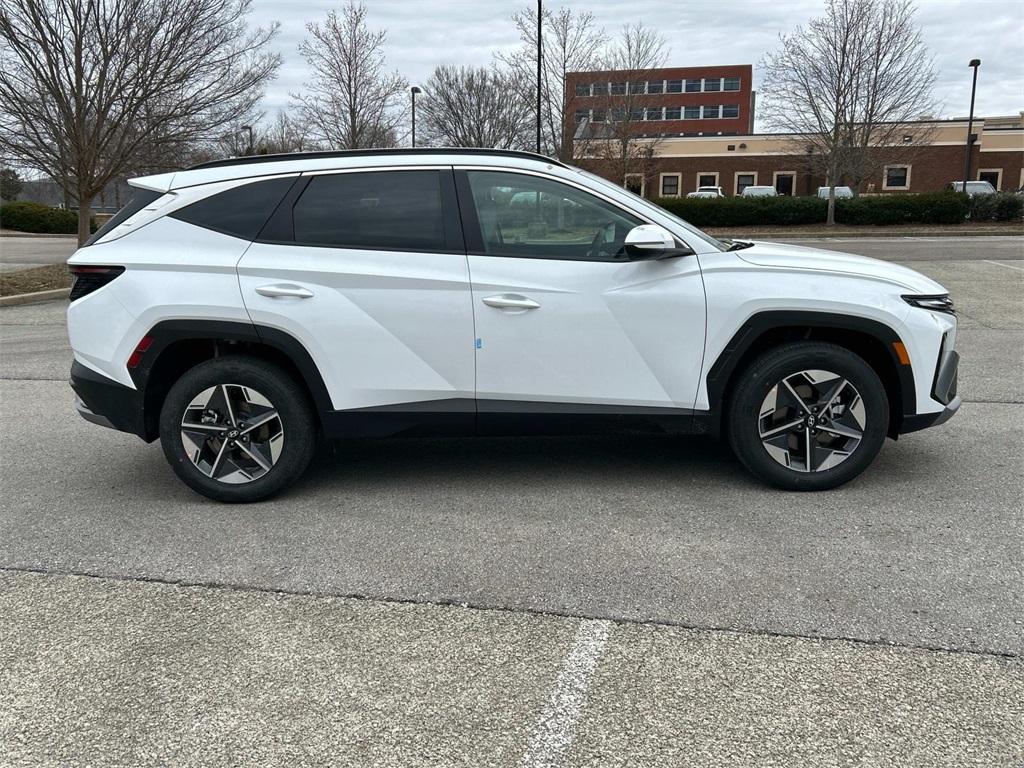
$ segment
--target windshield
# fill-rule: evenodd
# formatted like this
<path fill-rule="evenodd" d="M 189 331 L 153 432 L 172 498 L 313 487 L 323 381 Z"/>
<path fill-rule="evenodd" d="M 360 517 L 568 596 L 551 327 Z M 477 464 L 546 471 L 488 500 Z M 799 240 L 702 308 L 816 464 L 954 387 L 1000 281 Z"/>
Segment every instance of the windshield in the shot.
<path fill-rule="evenodd" d="M 567 166 L 602 187 L 626 194 L 633 198 L 634 204 L 668 218 L 702 241 L 721 251 L 728 250 L 729 246 L 695 227 L 688 222 L 665 209 L 613 183 L 602 177 L 580 168 L 572 166 Z"/>

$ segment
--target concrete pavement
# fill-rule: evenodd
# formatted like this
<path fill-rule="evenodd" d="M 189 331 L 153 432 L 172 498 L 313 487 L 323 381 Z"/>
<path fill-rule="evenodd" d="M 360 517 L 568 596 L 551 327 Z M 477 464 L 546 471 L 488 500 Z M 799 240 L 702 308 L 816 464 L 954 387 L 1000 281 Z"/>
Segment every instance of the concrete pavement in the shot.
<path fill-rule="evenodd" d="M 1018 766 L 1024 761 L 1024 524 L 1024 268 L 973 245 L 965 260 L 926 242 L 912 265 L 950 287 L 960 309 L 963 411 L 947 425 L 888 443 L 879 461 L 854 483 L 825 495 L 787 494 L 751 481 L 726 451 L 706 441 L 650 437 L 361 441 L 321 456 L 307 479 L 281 499 L 240 508 L 218 505 L 191 494 L 173 477 L 157 446 L 87 424 L 72 413 L 62 302 L 0 311 L 0 765 L 233 764 L 436 765 L 809 765 Z"/>

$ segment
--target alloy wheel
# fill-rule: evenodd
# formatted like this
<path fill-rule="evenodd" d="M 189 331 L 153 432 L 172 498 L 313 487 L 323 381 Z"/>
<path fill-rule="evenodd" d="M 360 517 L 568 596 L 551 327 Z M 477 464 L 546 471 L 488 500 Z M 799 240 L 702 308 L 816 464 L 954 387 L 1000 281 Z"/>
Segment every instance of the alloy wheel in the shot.
<path fill-rule="evenodd" d="M 784 467 L 801 472 L 819 472 L 836 467 L 851 456 L 863 439 L 866 423 L 866 414 L 863 401 L 855 386 L 848 380 L 832 372 L 821 370 L 804 370 L 785 377 L 770 389 L 761 406 L 758 425 L 761 442 L 769 456 Z"/>
<path fill-rule="evenodd" d="M 222 384 L 205 389 L 193 398 L 185 410 L 181 423 L 181 439 L 186 453 L 197 469 L 208 477 L 223 483 L 236 484 L 251 482 L 263 476 L 273 468 L 281 454 L 284 443 L 284 430 L 280 416 L 268 398 L 250 387 L 236 384 Z"/>

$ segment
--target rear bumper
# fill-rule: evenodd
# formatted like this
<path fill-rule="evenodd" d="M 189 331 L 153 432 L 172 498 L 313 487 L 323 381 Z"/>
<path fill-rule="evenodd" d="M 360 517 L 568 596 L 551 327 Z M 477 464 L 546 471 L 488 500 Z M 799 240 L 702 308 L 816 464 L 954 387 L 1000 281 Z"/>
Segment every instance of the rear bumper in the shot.
<path fill-rule="evenodd" d="M 143 418 L 142 396 L 139 392 L 110 379 L 74 361 L 71 369 L 70 384 L 77 397 L 76 407 L 80 415 L 89 422 L 117 430 L 127 432 L 146 439 Z"/>

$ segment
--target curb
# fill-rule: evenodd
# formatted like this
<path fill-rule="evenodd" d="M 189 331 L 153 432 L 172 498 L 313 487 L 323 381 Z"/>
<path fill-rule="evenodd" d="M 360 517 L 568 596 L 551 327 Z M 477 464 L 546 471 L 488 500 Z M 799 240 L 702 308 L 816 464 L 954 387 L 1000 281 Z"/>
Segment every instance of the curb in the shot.
<path fill-rule="evenodd" d="M 4 296 L 0 297 L 0 307 L 15 306 L 49 301 L 68 298 L 70 290 L 69 288 L 57 289 L 37 292 L 17 294 L 9 296 Z"/>

